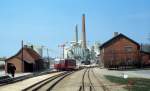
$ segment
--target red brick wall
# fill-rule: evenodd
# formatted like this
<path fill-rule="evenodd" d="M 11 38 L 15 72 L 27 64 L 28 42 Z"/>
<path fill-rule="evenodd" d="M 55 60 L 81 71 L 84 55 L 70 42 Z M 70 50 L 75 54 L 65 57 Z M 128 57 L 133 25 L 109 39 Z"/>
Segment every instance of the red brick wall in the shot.
<path fill-rule="evenodd" d="M 144 66 L 150 66 L 150 54 L 145 53 L 141 53 L 141 58 L 143 67 Z"/>
<path fill-rule="evenodd" d="M 138 45 L 137 45 L 129 40 L 125 38 L 118 38 L 120 39 L 115 39 L 117 40 L 113 41 L 108 45 L 101 50 L 101 59 L 104 63 L 104 66 L 107 67 L 109 66 L 107 65 L 117 65 L 121 63 L 125 64 L 129 64 L 128 65 L 133 63 L 134 62 L 139 61 L 139 52 Z M 128 52 L 125 50 L 125 47 L 129 47 L 128 46 L 132 47 L 132 51 Z"/>

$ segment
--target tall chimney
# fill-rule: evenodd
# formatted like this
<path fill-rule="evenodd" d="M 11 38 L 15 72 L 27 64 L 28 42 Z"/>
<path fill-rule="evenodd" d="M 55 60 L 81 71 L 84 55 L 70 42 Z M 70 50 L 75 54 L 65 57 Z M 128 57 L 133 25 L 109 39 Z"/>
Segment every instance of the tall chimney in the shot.
<path fill-rule="evenodd" d="M 78 43 L 78 26 L 76 24 L 75 31 L 75 42 Z"/>
<path fill-rule="evenodd" d="M 83 14 L 82 17 L 82 47 L 85 48 L 86 48 L 86 37 L 85 24 L 85 14 Z"/>

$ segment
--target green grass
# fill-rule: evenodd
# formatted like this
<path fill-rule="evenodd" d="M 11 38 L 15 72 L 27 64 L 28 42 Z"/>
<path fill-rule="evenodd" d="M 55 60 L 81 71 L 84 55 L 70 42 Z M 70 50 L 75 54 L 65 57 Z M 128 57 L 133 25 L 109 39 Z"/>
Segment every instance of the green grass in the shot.
<path fill-rule="evenodd" d="M 129 81 L 132 81 L 133 85 L 132 84 L 129 91 L 150 91 L 150 79 L 138 78 L 130 78 L 126 79 L 119 77 L 112 76 L 108 75 L 105 75 L 105 78 L 110 81 L 110 82 L 119 84 L 124 85 L 127 85 Z M 123 87 L 128 90 L 129 88 L 127 86 Z"/>

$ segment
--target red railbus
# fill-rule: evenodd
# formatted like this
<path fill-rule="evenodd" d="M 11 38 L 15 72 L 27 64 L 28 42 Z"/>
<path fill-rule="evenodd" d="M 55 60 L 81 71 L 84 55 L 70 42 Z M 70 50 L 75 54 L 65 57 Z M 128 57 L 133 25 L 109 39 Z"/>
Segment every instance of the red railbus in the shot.
<path fill-rule="evenodd" d="M 61 59 L 58 63 L 54 64 L 54 68 L 58 70 L 75 70 L 76 68 L 76 60 L 72 59 Z"/>

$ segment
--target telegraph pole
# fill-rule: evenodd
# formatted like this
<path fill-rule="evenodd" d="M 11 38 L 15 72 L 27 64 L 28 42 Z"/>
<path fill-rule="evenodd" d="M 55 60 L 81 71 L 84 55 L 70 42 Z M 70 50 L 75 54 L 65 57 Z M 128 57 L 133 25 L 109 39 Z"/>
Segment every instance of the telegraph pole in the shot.
<path fill-rule="evenodd" d="M 50 69 L 50 63 L 49 52 L 48 48 L 47 47 L 47 51 L 48 61 L 48 66 Z"/>
<path fill-rule="evenodd" d="M 21 47 L 21 54 L 22 66 L 22 72 L 24 72 L 24 66 L 23 53 L 23 39 L 21 42 L 22 49 Z"/>
<path fill-rule="evenodd" d="M 62 45 L 63 51 L 63 60 L 64 58 L 64 50 L 65 44 Z"/>
<path fill-rule="evenodd" d="M 64 58 L 64 52 L 65 44 L 63 44 L 58 47 L 60 47 L 64 50 L 61 51 L 63 51 L 62 56 L 63 54 L 63 60 Z"/>

